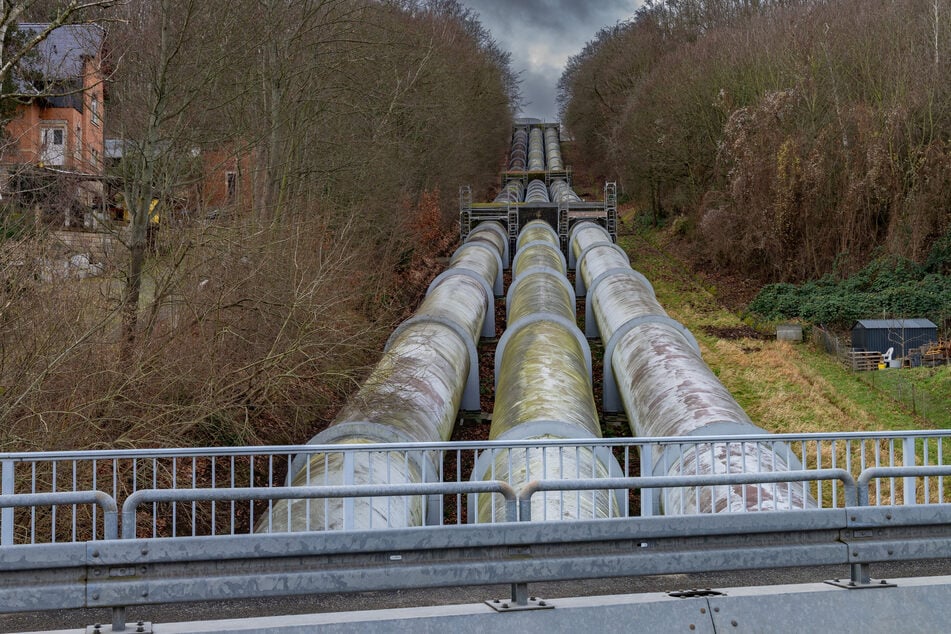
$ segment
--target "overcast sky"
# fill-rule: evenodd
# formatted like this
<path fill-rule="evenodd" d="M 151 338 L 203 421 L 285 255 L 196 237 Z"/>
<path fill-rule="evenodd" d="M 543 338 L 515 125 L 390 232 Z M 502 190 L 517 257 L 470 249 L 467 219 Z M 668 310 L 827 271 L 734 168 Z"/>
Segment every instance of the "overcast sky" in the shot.
<path fill-rule="evenodd" d="M 580 52 L 586 42 L 592 39 L 600 28 L 630 18 L 642 0 L 461 0 L 479 14 L 481 23 L 488 29 L 502 48 L 512 53 L 512 70 L 520 73 L 522 97 L 525 103 L 522 115 L 553 121 L 557 118 L 556 87 L 568 57 Z"/>

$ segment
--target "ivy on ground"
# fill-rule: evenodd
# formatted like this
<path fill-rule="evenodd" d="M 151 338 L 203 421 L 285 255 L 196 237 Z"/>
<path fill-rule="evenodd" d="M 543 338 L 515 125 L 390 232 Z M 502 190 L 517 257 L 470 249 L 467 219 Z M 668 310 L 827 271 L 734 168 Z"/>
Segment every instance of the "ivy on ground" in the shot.
<path fill-rule="evenodd" d="M 854 275 L 843 279 L 830 275 L 799 285 L 780 283 L 765 286 L 749 306 L 749 310 L 771 320 L 798 318 L 807 322 L 849 328 L 856 320 L 879 317 L 929 318 L 937 324 L 943 324 L 951 315 L 951 231 L 944 238 L 936 242 L 928 259 L 920 265 L 909 259 L 898 257 L 887 257 L 874 260 Z"/>

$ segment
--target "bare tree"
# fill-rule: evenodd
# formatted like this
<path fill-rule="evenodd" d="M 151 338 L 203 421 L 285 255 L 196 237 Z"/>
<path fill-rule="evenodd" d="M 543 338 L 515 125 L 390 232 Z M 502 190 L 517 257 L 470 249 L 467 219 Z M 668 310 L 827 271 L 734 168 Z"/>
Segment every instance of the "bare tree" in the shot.
<path fill-rule="evenodd" d="M 207 3 L 196 0 L 161 0 L 157 2 L 134 2 L 125 8 L 123 29 L 114 36 L 123 68 L 114 91 L 116 95 L 117 121 L 113 126 L 123 141 L 123 158 L 120 170 L 123 200 L 130 215 L 128 240 L 129 259 L 122 302 L 124 340 L 130 344 L 136 339 L 143 272 L 149 229 L 154 217 L 169 212 L 168 204 L 184 186 L 201 176 L 195 174 L 191 155 L 201 146 L 203 113 L 214 109 L 208 89 L 225 69 L 230 53 L 219 46 L 216 35 L 232 26 L 228 20 Z"/>

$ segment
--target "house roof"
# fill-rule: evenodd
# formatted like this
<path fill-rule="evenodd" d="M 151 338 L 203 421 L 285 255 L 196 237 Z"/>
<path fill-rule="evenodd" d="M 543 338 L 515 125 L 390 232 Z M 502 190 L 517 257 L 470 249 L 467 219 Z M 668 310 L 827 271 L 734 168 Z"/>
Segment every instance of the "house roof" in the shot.
<path fill-rule="evenodd" d="M 872 320 L 858 320 L 853 327 L 853 329 L 860 326 L 866 329 L 932 329 L 937 327 L 934 323 L 927 319 L 917 318 L 919 319 L 894 319 Z"/>
<path fill-rule="evenodd" d="M 53 30 L 35 49 L 36 53 L 24 60 L 24 64 L 30 71 L 39 72 L 46 81 L 68 80 L 81 77 L 85 59 L 99 55 L 104 38 L 104 31 L 100 26 L 93 24 L 62 25 Z M 38 33 L 47 27 L 49 23 L 20 23 L 17 30 L 29 35 Z"/>
<path fill-rule="evenodd" d="M 127 142 L 121 139 L 111 138 L 104 139 L 104 153 L 107 159 L 122 159 L 124 154 L 125 147 Z"/>

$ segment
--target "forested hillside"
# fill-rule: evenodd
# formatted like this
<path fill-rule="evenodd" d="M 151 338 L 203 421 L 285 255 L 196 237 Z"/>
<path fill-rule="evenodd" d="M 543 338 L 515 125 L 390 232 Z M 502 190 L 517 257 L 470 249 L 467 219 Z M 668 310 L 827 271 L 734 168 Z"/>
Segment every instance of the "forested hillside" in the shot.
<path fill-rule="evenodd" d="M 951 273 L 951 259 L 934 245 L 951 231 L 951 5 L 947 0 L 655 0 L 639 10 L 632 20 L 601 31 L 568 65 L 559 85 L 562 115 L 584 161 L 619 184 L 649 219 L 659 223 L 673 218 L 708 260 L 764 282 L 797 281 L 856 272 L 875 257 L 907 257 L 922 266 L 921 277 Z"/>
<path fill-rule="evenodd" d="M 507 57 L 473 16 L 453 0 L 327 0 L 279 1 L 131 0 L 82 17 L 101 19 L 107 30 L 107 135 L 121 140 L 123 155 L 110 176 L 120 195 L 107 202 L 126 206 L 132 219 L 115 227 L 105 262 L 86 280 L 73 275 L 50 228 L 34 221 L 34 209 L 46 204 L 34 196 L 29 203 L 4 201 L 0 297 L 0 450 L 304 442 L 356 387 L 393 327 L 416 303 L 455 238 L 456 190 L 461 183 L 490 187 L 506 149 L 517 88 Z M 236 167 L 231 204 L 206 208 L 200 188 L 211 156 Z M 32 19 L 41 19 L 53 2 L 36 2 Z"/>

